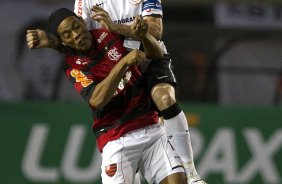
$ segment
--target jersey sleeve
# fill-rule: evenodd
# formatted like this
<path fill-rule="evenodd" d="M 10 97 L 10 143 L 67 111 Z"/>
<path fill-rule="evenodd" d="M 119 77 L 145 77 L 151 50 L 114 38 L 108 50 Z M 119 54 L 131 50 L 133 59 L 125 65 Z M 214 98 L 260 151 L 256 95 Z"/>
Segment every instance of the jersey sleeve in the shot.
<path fill-rule="evenodd" d="M 153 15 L 157 15 L 162 17 L 163 15 L 161 0 L 144 0 L 142 7 L 142 16 L 145 17 L 143 16 Z"/>
<path fill-rule="evenodd" d="M 90 29 L 91 25 L 91 11 L 90 9 L 92 6 L 88 0 L 75 0 L 74 9 L 74 13 L 80 17 L 82 17 L 85 21 L 88 29 Z"/>
<path fill-rule="evenodd" d="M 69 68 L 65 70 L 66 77 L 68 78 L 68 79 L 73 85 L 76 90 L 82 97 L 82 98 L 88 102 L 97 84 L 99 83 L 93 76 L 90 72 L 86 72 L 81 70 L 72 68 Z"/>

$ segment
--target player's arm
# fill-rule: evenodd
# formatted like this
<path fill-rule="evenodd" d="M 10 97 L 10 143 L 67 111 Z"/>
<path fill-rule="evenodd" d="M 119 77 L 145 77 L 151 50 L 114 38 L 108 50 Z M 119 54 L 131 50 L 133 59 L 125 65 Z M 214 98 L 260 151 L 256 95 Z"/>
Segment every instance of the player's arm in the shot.
<path fill-rule="evenodd" d="M 43 30 L 39 29 L 34 29 L 36 30 L 27 30 L 26 36 L 27 46 L 31 49 L 37 48 L 35 49 L 42 48 L 50 48 L 54 49 L 58 51 L 62 51 L 63 47 L 56 37 L 52 35 L 47 33 Z"/>
<path fill-rule="evenodd" d="M 111 71 L 104 80 L 101 81 L 94 76 L 90 71 L 77 69 L 73 68 L 68 68 L 65 73 L 70 82 L 72 82 L 74 87 L 76 90 L 82 97 L 85 100 L 89 103 L 91 107 L 98 109 L 100 109 L 105 105 L 108 103 L 108 102 L 112 97 L 117 88 L 120 81 L 127 69 L 127 67 L 124 62 L 119 62 Z"/>
<path fill-rule="evenodd" d="M 148 33 L 152 35 L 156 40 L 161 40 L 163 31 L 163 27 L 162 18 L 160 17 L 149 16 L 146 16 L 142 18 L 147 21 L 148 27 Z"/>
<path fill-rule="evenodd" d="M 162 57 L 163 57 L 164 52 L 159 43 L 152 35 L 148 33 L 148 27 L 147 20 L 142 19 L 138 17 L 136 18 L 135 19 L 133 24 L 131 27 L 133 34 L 141 40 L 143 47 L 144 50 L 147 57 L 147 58 L 154 59 L 158 59 Z"/>
<path fill-rule="evenodd" d="M 119 61 L 104 80 L 97 84 L 89 100 L 89 104 L 93 107 L 99 109 L 106 105 L 111 99 L 116 91 L 121 80 L 127 70 L 129 66 L 136 64 L 143 61 L 145 58 L 145 54 L 141 51 L 137 50 L 133 50 Z"/>
<path fill-rule="evenodd" d="M 130 25 L 118 24 L 113 23 L 110 16 L 107 11 L 98 6 L 93 6 L 91 10 L 93 13 L 91 18 L 95 20 L 101 24 L 101 26 L 109 30 L 110 31 L 115 32 L 122 35 L 127 37 L 136 38 L 136 37 L 132 31 Z M 148 26 L 148 33 L 158 40 L 160 40 L 162 36 L 163 29 L 162 18 L 161 16 L 153 16 L 149 15 L 142 18 L 146 20 L 147 20 Z"/>

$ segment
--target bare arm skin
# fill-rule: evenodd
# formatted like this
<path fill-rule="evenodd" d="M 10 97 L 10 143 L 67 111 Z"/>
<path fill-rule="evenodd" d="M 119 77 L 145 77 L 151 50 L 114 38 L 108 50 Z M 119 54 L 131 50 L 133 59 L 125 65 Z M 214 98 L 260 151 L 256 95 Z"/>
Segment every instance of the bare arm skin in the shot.
<path fill-rule="evenodd" d="M 163 31 L 163 27 L 162 18 L 158 18 L 150 16 L 145 16 L 143 19 L 147 21 L 148 25 L 148 33 L 149 33 L 157 40 L 161 40 Z"/>
<path fill-rule="evenodd" d="M 153 59 L 157 59 L 162 57 L 164 53 L 164 52 L 157 41 L 161 38 L 162 32 L 162 19 L 149 16 L 147 16 L 142 19 L 139 18 L 141 17 L 136 17 L 134 21 L 133 25 L 129 25 L 115 24 L 112 21 L 109 15 L 105 10 L 100 7 L 96 6 L 92 6 L 94 7 L 91 9 L 94 13 L 92 17 L 95 20 L 103 27 L 109 30 L 109 31 L 116 32 L 124 36 L 131 37 L 131 38 L 140 39 L 144 47 L 144 50 L 148 58 Z"/>
<path fill-rule="evenodd" d="M 158 59 L 162 57 L 164 53 L 163 49 L 160 46 L 158 42 L 152 35 L 148 33 L 148 27 L 147 20 L 141 19 L 138 17 L 136 18 L 135 19 L 133 24 L 131 27 L 132 33 L 141 40 L 147 58 L 154 59 Z"/>
<path fill-rule="evenodd" d="M 89 104 L 93 107 L 99 109 L 106 105 L 111 99 L 113 96 L 122 78 L 127 70 L 129 66 L 136 64 L 137 64 L 145 59 L 145 53 L 139 50 L 132 50 L 131 52 L 121 59 L 111 71 L 107 77 L 96 86 L 89 100 Z"/>

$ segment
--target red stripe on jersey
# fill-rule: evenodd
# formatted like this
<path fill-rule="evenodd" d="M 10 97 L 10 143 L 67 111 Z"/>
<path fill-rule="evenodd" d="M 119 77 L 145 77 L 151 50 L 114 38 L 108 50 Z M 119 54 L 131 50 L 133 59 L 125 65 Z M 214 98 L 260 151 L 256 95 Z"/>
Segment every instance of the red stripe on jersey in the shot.
<path fill-rule="evenodd" d="M 102 152 L 104 146 L 110 141 L 116 140 L 125 134 L 129 132 L 155 124 L 159 123 L 158 122 L 158 117 L 157 112 L 150 112 L 146 114 L 144 114 L 144 115 L 134 119 L 114 128 L 114 129 L 109 130 L 105 133 L 98 137 L 96 140 L 99 151 Z"/>
<path fill-rule="evenodd" d="M 95 124 L 93 124 L 93 129 L 112 126 L 114 122 L 118 121 L 121 119 L 127 114 L 133 115 L 134 118 L 127 120 L 122 124 L 109 130 L 97 138 L 98 149 L 101 151 L 107 142 L 116 139 L 130 131 L 148 126 L 158 122 L 157 112 L 152 109 L 151 104 L 152 102 L 148 93 L 145 91 L 141 81 L 141 73 L 136 66 L 129 67 L 129 68 L 126 74 L 123 78 L 114 96 L 101 111 L 102 117 L 98 117 L 94 118 Z M 66 62 L 66 67 L 65 71 L 67 76 L 73 84 L 76 90 L 86 99 L 85 97 L 90 95 L 93 91 L 93 87 L 84 87 L 91 84 L 92 86 L 99 83 L 100 81 L 104 80 L 119 60 L 129 52 L 123 46 L 123 41 L 115 34 L 113 34 L 103 29 L 98 30 L 92 30 L 91 35 L 96 42 L 95 49 L 88 54 L 87 57 L 78 55 L 67 55 Z M 149 107 L 138 111 L 138 107 L 144 107 L 142 106 Z M 116 41 L 108 48 L 109 43 L 112 43 L 112 39 Z M 96 109 L 92 108 L 94 115 L 97 111 Z M 100 59 L 95 59 L 98 55 Z M 71 73 L 75 70 L 74 74 Z"/>

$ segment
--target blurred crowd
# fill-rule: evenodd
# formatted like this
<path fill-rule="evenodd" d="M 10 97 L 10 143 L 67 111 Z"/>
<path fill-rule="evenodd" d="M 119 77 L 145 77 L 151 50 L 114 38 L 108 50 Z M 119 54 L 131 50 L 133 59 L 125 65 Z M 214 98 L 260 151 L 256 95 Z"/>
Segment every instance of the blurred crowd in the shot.
<path fill-rule="evenodd" d="M 171 6 L 163 1 L 164 13 L 164 40 L 173 60 L 174 68 L 178 82 L 178 99 L 183 102 L 201 102 L 216 103 L 226 105 L 282 105 L 282 5 L 251 3 L 223 3 L 203 5 Z M 0 37 L 1 66 L 0 71 L 0 102 L 14 102 L 30 100 L 59 101 L 81 101 L 80 97 L 72 88 L 70 83 L 66 80 L 62 71 L 62 61 L 64 57 L 51 49 L 29 50 L 25 43 L 25 34 L 27 29 L 41 28 L 45 30 L 47 18 L 50 12 L 59 7 L 65 7 L 73 9 L 73 1 L 43 0 L 31 0 L 27 1 L 3 1 L 0 7 L 1 24 Z"/>

